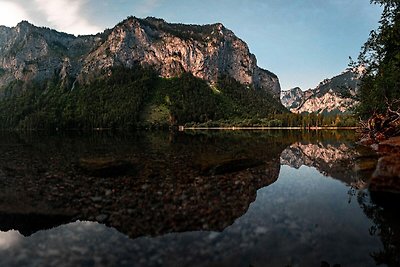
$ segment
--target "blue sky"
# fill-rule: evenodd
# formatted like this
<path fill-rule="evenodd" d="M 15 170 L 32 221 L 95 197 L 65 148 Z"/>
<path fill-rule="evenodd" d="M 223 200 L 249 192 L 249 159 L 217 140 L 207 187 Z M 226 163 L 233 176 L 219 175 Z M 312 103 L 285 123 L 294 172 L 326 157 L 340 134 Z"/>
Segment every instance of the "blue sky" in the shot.
<path fill-rule="evenodd" d="M 204 24 L 221 22 L 249 45 L 250 51 L 256 55 L 259 66 L 278 74 L 283 91 L 299 85 L 303 90 L 315 87 L 322 80 L 341 73 L 349 63 L 349 56 L 356 58 L 362 45 L 368 37 L 370 31 L 378 26 L 381 10 L 379 6 L 371 5 L 368 0 L 199 0 L 54 0 L 0 0 L 0 25 L 13 26 L 24 19 L 38 26 L 45 26 L 70 33 L 77 34 L 95 33 L 111 27 L 131 15 L 141 17 L 153 16 L 163 18 L 169 22 Z"/>

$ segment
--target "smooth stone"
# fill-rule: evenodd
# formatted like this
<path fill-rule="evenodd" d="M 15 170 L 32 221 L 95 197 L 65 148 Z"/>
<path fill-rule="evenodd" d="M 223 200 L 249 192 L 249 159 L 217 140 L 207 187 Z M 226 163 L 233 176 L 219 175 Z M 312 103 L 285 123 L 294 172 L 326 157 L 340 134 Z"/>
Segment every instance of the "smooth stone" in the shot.
<path fill-rule="evenodd" d="M 214 165 L 208 166 L 202 169 L 202 174 L 205 175 L 219 175 L 229 173 L 237 172 L 245 170 L 249 168 L 257 167 L 261 165 L 265 164 L 265 162 L 257 159 L 244 158 L 242 159 L 237 159 L 229 160 L 218 163 Z"/>
<path fill-rule="evenodd" d="M 268 229 L 264 227 L 258 226 L 257 228 L 256 226 L 255 233 L 255 234 L 259 235 L 266 234 L 268 231 Z"/>
<path fill-rule="evenodd" d="M 95 217 L 96 221 L 100 222 L 100 223 L 104 222 L 108 219 L 108 215 L 104 214 L 101 214 Z"/>
<path fill-rule="evenodd" d="M 377 160 L 375 159 L 371 159 L 367 160 L 362 160 L 358 162 L 355 163 L 354 170 L 355 172 L 368 171 L 372 171 L 375 169 L 377 164 Z"/>
<path fill-rule="evenodd" d="M 400 154 L 400 136 L 396 136 L 398 137 L 393 137 L 379 143 L 377 149 L 378 153 L 383 154 Z"/>
<path fill-rule="evenodd" d="M 393 154 L 395 155 L 385 156 L 380 158 L 377 165 L 376 169 L 372 176 L 369 187 L 370 191 L 381 192 L 400 193 L 400 154 Z"/>
<path fill-rule="evenodd" d="M 134 166 L 131 162 L 123 160 L 119 160 L 112 158 L 89 158 L 85 159 L 83 158 L 79 160 L 78 165 L 81 170 L 87 174 L 91 176 L 100 177 L 115 177 L 124 175 L 134 170 Z"/>
<path fill-rule="evenodd" d="M 358 143 L 365 146 L 369 146 L 375 143 L 374 142 L 371 138 L 364 138 L 362 139 L 358 142 Z"/>
<path fill-rule="evenodd" d="M 91 197 L 90 199 L 94 202 L 101 202 L 102 201 L 102 197 Z"/>

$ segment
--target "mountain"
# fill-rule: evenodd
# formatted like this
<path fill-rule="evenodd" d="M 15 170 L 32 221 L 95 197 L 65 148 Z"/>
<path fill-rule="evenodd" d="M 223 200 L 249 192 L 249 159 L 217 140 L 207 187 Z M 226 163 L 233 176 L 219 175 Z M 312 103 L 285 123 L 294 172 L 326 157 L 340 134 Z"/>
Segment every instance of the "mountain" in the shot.
<path fill-rule="evenodd" d="M 116 64 L 130 67 L 136 62 L 154 67 L 161 76 L 167 78 L 176 76 L 183 72 L 190 72 L 196 77 L 215 84 L 221 75 L 230 76 L 242 84 L 253 85 L 261 89 L 268 90 L 279 96 L 280 86 L 276 75 L 258 67 L 255 56 L 249 52 L 248 46 L 220 23 L 202 26 L 177 24 L 170 24 L 161 19 L 149 18 L 142 20 L 131 18 L 115 27 L 99 47 L 85 58 L 80 77 L 84 79 L 87 73 L 95 73 Z"/>
<path fill-rule="evenodd" d="M 100 74 L 105 73 L 112 67 L 119 66 L 130 68 L 138 63 L 143 66 L 152 66 L 161 76 L 166 78 L 175 77 L 184 72 L 188 72 L 202 79 L 214 84 L 223 75 L 229 76 L 241 83 L 269 91 L 276 95 L 280 94 L 280 86 L 277 76 L 270 72 L 258 67 L 255 56 L 250 53 L 247 45 L 221 24 L 216 24 L 200 26 L 196 25 L 170 24 L 161 19 L 151 18 L 141 19 L 130 17 L 113 28 L 93 36 L 75 36 L 57 32 L 49 29 L 36 27 L 25 21 L 20 23 L 14 28 L 1 27 L 0 32 L 0 66 L 2 74 L 0 78 L 0 86 L 7 85 L 10 81 L 17 80 L 28 81 L 34 79 L 42 80 L 51 78 L 55 72 L 63 79 L 68 79 L 72 81 L 89 82 Z"/>
<path fill-rule="evenodd" d="M 64 114 L 68 108 L 68 113 L 74 121 L 78 117 L 87 120 L 90 114 L 82 114 L 83 106 L 73 108 L 72 105 L 83 105 L 90 101 L 84 97 L 96 98 L 95 94 L 101 94 L 100 99 L 116 97 L 123 102 L 130 98 L 130 104 L 122 102 L 122 106 L 135 106 L 133 124 L 144 118 L 138 113 L 145 113 L 151 117 L 156 110 L 163 110 L 161 116 L 171 124 L 234 117 L 265 116 L 270 112 L 283 111 L 279 102 L 280 86 L 278 77 L 271 72 L 258 67 L 255 56 L 249 52 L 248 45 L 220 23 L 200 26 L 168 23 L 163 20 L 151 17 L 144 19 L 129 17 L 114 27 L 96 35 L 75 36 L 46 28 L 39 28 L 25 21 L 12 28 L 0 26 L 0 101 L 0 122 L 7 121 L 4 127 L 20 124 L 25 120 L 33 120 L 29 116 L 50 116 L 52 120 L 65 121 Z M 12 105 L 9 99 L 17 97 L 24 103 L 23 110 L 18 118 L 10 118 L 6 115 Z M 202 113 L 191 116 L 177 116 L 172 110 L 180 108 L 180 113 L 197 111 L 196 103 L 187 103 L 192 100 L 208 102 Z M 170 87 L 178 88 L 189 87 L 191 100 L 185 95 L 179 94 L 180 99 L 179 108 L 170 96 L 178 93 Z M 114 87 L 117 83 L 126 88 L 118 94 L 103 87 Z M 55 109 L 61 109 L 60 104 L 64 105 L 62 110 L 49 111 L 50 107 L 36 101 L 49 102 L 49 96 Z M 71 103 L 67 107 L 62 103 L 61 98 Z M 109 127 L 96 122 L 92 125 Z M 162 103 L 159 97 L 169 98 Z M 31 101 L 37 107 L 27 106 Z M 179 80 L 182 76 L 186 76 L 186 81 Z M 192 88 L 195 82 L 197 91 Z M 112 121 L 109 115 L 106 120 Z"/>
<path fill-rule="evenodd" d="M 43 81 L 54 78 L 55 74 L 65 83 L 71 78 L 77 75 L 82 67 L 82 58 L 101 41 L 100 35 L 94 36 L 83 36 L 77 37 L 46 28 L 38 28 L 24 20 L 13 28 L 1 26 L 0 29 L 0 88 L 3 88 L 13 82 Z"/>
<path fill-rule="evenodd" d="M 290 110 L 299 107 L 303 100 L 303 91 L 298 87 L 296 87 L 289 90 L 281 92 L 281 101 L 284 106 Z"/>
<path fill-rule="evenodd" d="M 293 113 L 311 113 L 328 114 L 347 113 L 357 102 L 355 99 L 359 84 L 359 71 L 352 71 L 348 70 L 330 79 L 326 79 L 319 84 L 316 88 L 305 91 L 304 92 L 298 87 L 285 91 L 281 91 L 281 101 L 283 105 Z"/>

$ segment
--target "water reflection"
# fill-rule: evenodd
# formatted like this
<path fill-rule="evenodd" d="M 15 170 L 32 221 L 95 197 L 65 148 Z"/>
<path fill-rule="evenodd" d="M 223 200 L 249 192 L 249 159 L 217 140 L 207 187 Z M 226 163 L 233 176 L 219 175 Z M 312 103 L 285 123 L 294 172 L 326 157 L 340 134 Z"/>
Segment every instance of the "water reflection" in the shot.
<path fill-rule="evenodd" d="M 398 220 L 394 212 L 370 197 L 368 191 L 353 185 L 361 180 L 365 185 L 369 173 L 360 167 L 365 159 L 373 158 L 370 153 L 354 145 L 354 137 L 351 132 L 275 132 L 245 132 L 176 134 L 158 133 L 123 136 L 92 135 L 88 136 L 16 136 L 4 135 L 0 140 L 0 231 L 0 266 L 178 266 L 321 266 L 322 261 L 343 266 L 373 266 L 377 263 L 384 263 L 388 266 L 398 266 Z M 98 175 L 97 171 L 107 169 L 108 177 Z M 349 192 L 357 201 L 349 201 Z"/>
<path fill-rule="evenodd" d="M 366 194 L 358 194 L 357 200 L 366 215 L 372 220 L 373 224 L 370 228 L 369 231 L 371 235 L 378 236 L 381 240 L 384 247 L 371 253 L 371 255 L 374 259 L 377 265 L 400 266 L 400 216 L 398 212 L 398 205 L 400 198 L 398 195 L 380 195 L 374 192 L 369 199 Z"/>
<path fill-rule="evenodd" d="M 11 231 L 1 232 L 0 233 L 0 250 L 4 250 L 16 246 L 14 245 L 20 241 L 22 237 L 20 233 L 19 232 L 14 230 L 9 230 Z"/>
<path fill-rule="evenodd" d="M 55 136 L 44 139 L 33 136 L 16 137 L 8 136 L 1 139 L 0 152 L 0 168 L 4 174 L 1 180 L 0 196 L 2 200 L 0 206 L 1 230 L 18 229 L 23 235 L 29 235 L 40 229 L 47 229 L 70 221 L 81 220 L 98 221 L 114 227 L 133 238 L 145 235 L 158 235 L 171 232 L 181 232 L 193 230 L 222 230 L 247 211 L 250 203 L 255 200 L 257 190 L 276 181 L 279 173 L 279 154 L 287 144 L 283 142 L 272 143 L 273 136 L 266 134 L 257 137 L 232 134 L 220 135 L 177 135 L 156 133 L 146 135 L 112 138 L 102 135 L 76 138 L 65 136 Z M 95 175 L 107 171 L 108 177 Z M 266 151 L 263 147 L 270 147 Z"/>
<path fill-rule="evenodd" d="M 341 181 L 349 185 L 353 184 L 359 180 L 359 179 L 366 178 L 361 176 L 355 171 L 357 162 L 356 163 L 356 158 L 361 157 L 362 153 L 362 148 L 357 147 L 353 142 L 344 140 L 341 142 L 323 142 L 317 141 L 311 142 L 295 142 L 283 151 L 281 155 L 281 164 L 290 166 L 297 169 L 303 166 L 315 167 L 318 171 L 326 176 L 332 177 Z"/>

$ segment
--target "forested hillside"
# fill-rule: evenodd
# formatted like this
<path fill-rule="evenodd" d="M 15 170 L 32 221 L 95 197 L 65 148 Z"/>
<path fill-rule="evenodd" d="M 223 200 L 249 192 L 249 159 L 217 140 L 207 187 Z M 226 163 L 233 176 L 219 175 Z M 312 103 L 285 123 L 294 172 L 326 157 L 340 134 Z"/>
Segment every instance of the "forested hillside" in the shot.
<path fill-rule="evenodd" d="M 77 129 L 110 128 L 165 127 L 193 122 L 206 122 L 212 120 L 231 119 L 264 118 L 271 114 L 286 112 L 284 107 L 270 95 L 266 91 L 243 85 L 228 76 L 221 77 L 216 86 L 211 86 L 205 81 L 195 77 L 189 73 L 184 73 L 178 77 L 168 79 L 159 77 L 153 69 L 136 66 L 132 69 L 122 68 L 114 68 L 111 75 L 106 78 L 100 78 L 87 85 L 75 86 L 71 91 L 60 86 L 61 81 L 56 78 L 45 83 L 35 83 L 27 85 L 21 82 L 14 82 L 4 89 L 5 96 L 0 102 L 0 128 L 5 129 L 13 128 L 24 129 Z"/>

